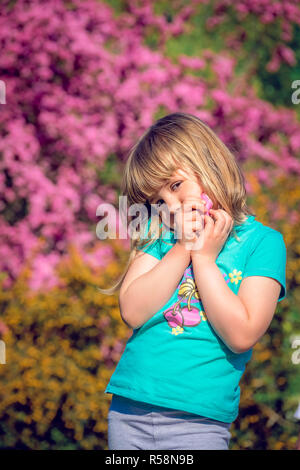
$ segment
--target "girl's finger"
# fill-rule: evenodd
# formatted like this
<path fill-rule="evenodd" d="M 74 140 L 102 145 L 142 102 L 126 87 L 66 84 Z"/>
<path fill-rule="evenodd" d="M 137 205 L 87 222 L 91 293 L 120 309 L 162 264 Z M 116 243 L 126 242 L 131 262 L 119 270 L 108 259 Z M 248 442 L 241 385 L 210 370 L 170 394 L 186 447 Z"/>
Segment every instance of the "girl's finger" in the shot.
<path fill-rule="evenodd" d="M 203 216 L 204 218 L 204 211 L 200 210 L 196 209 L 198 210 L 192 210 L 192 211 L 187 213 L 186 216 L 186 220 L 193 221 L 193 222 L 198 221 L 204 221 Z"/>
<path fill-rule="evenodd" d="M 197 202 L 204 203 L 205 205 L 205 201 L 199 196 L 189 196 L 185 197 L 185 198 L 183 202 L 184 204 L 186 203 L 190 203 Z"/>
<path fill-rule="evenodd" d="M 192 230 L 194 231 L 198 231 L 204 229 L 204 215 L 200 220 L 198 219 L 195 221 L 193 221 L 192 226 Z"/>
<path fill-rule="evenodd" d="M 224 229 L 226 234 L 228 234 L 231 230 L 233 226 L 233 219 L 230 214 L 223 210 L 219 210 L 223 213 L 226 220 L 226 223 Z"/>
<path fill-rule="evenodd" d="M 188 201 L 184 201 L 183 206 L 184 211 L 191 211 L 194 209 L 201 211 L 204 211 L 205 204 L 202 200 L 198 199 L 200 200 Z"/>
<path fill-rule="evenodd" d="M 225 222 L 222 228 L 222 234 L 226 237 L 228 237 L 229 233 L 230 233 L 233 226 L 233 220 L 231 216 L 225 211 L 220 209 L 219 211 L 223 216 L 223 218 Z"/>
<path fill-rule="evenodd" d="M 215 225 L 214 223 L 215 233 L 222 233 L 223 230 L 226 224 L 226 219 L 224 215 L 220 210 L 212 210 L 212 214 L 215 219 Z"/>
<path fill-rule="evenodd" d="M 214 229 L 214 224 L 215 226 L 213 219 L 208 215 L 204 215 L 205 225 L 205 229 L 208 233 L 209 236 L 213 231 Z"/>
<path fill-rule="evenodd" d="M 232 220 L 232 219 L 231 215 L 226 212 L 225 210 L 221 209 L 216 210 L 212 209 L 210 209 L 210 211 L 215 212 L 217 212 L 223 214 L 226 220 Z"/>

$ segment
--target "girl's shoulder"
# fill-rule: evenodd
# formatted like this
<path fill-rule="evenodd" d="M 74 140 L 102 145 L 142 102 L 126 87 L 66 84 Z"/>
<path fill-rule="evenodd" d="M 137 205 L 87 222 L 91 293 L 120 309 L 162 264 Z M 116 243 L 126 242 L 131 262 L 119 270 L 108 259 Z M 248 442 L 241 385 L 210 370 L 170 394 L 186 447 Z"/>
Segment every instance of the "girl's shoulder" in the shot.
<path fill-rule="evenodd" d="M 255 262 L 256 265 L 271 265 L 273 259 L 275 263 L 284 264 L 286 260 L 286 247 L 284 238 L 281 232 L 255 219 L 255 216 L 249 216 L 246 222 L 237 227 L 236 232 L 237 238 L 235 239 L 232 235 L 227 247 L 228 254 L 232 253 L 232 249 L 236 250 L 240 258 L 245 257 L 248 263 L 251 259 L 251 263 Z"/>
<path fill-rule="evenodd" d="M 245 244 L 245 249 L 247 246 L 247 256 L 251 258 L 259 265 L 271 265 L 272 263 L 277 264 L 285 264 L 286 260 L 286 246 L 284 238 L 280 231 L 258 221 L 253 218 L 250 230 L 249 229 L 248 237 L 249 243 Z"/>
<path fill-rule="evenodd" d="M 284 242 L 284 238 L 281 232 L 272 227 L 262 223 L 256 220 L 254 220 L 254 222 L 255 234 L 258 240 L 259 241 L 263 239 L 267 239 L 269 243 L 276 242 Z"/>
<path fill-rule="evenodd" d="M 250 215 L 244 223 L 236 226 L 235 229 L 238 236 L 243 236 L 244 234 L 252 240 L 257 243 L 266 237 L 270 240 L 283 240 L 283 236 L 281 232 L 257 220 L 254 215 Z"/>

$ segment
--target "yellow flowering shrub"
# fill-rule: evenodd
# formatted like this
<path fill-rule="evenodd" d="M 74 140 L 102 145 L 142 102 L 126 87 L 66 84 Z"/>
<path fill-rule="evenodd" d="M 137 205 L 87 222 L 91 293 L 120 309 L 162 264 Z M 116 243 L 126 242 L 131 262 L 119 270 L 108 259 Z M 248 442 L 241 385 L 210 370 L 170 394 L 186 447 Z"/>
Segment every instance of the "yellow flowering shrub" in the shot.
<path fill-rule="evenodd" d="M 293 416 L 300 400 L 300 364 L 295 364 L 292 360 L 293 349 L 290 344 L 294 335 L 300 337 L 300 244 L 299 236 L 300 230 L 300 190 L 298 177 L 281 177 L 275 182 L 273 187 L 269 189 L 259 184 L 254 174 L 250 173 L 247 178 L 255 192 L 249 201 L 257 220 L 280 231 L 284 238 L 287 248 L 287 268 L 286 272 L 287 292 L 287 297 L 277 305 L 275 315 L 267 332 L 255 346 L 251 360 L 247 365 L 245 373 L 241 381 L 241 392 L 240 413 L 238 418 L 233 424 L 231 430 L 232 434 L 231 449 L 289 450 L 294 449 L 300 429 L 300 425 Z M 277 214 L 276 220 L 273 214 Z"/>
<path fill-rule="evenodd" d="M 27 282 L 30 271 L 27 266 L 11 290 L 0 290 L 1 319 L 8 329 L 1 337 L 6 347 L 6 363 L 0 366 L 0 447 L 11 448 L 52 449 L 106 449 L 106 419 L 111 395 L 104 394 L 104 390 L 123 349 L 127 338 L 131 335 L 131 331 L 120 319 L 117 295 L 106 296 L 97 291 L 95 285 L 105 288 L 114 284 L 121 273 L 127 258 L 116 241 L 112 241 L 116 258 L 103 272 L 96 272 L 85 266 L 74 248 L 70 249 L 69 261 L 62 264 L 59 269 L 60 275 L 65 284 L 64 288 L 55 288 L 46 293 L 29 291 Z"/>

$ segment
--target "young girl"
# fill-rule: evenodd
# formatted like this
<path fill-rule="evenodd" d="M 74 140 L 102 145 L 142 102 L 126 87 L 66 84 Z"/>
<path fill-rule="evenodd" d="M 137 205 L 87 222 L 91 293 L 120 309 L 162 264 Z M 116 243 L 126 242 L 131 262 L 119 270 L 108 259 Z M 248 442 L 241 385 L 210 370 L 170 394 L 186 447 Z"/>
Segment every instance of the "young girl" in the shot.
<path fill-rule="evenodd" d="M 211 129 L 195 116 L 185 113 L 173 113 L 157 121 L 141 137 L 130 152 L 125 169 L 122 191 L 128 198 L 128 204 L 144 204 L 149 214 L 146 236 L 131 240 L 131 253 L 125 273 L 117 285 L 104 293 L 113 292 L 120 286 L 119 304 L 122 319 L 134 330 L 104 393 L 113 394 L 108 416 L 108 449 L 148 449 L 152 450 L 199 449 L 228 449 L 231 435 L 229 426 L 238 416 L 240 393 L 239 383 L 255 344 L 265 333 L 273 317 L 277 303 L 286 297 L 286 247 L 281 233 L 257 221 L 246 205 L 246 194 L 243 176 L 233 155 Z M 168 219 L 158 211 L 151 210 L 157 202 L 168 208 Z M 205 215 L 197 219 L 197 212 Z"/>

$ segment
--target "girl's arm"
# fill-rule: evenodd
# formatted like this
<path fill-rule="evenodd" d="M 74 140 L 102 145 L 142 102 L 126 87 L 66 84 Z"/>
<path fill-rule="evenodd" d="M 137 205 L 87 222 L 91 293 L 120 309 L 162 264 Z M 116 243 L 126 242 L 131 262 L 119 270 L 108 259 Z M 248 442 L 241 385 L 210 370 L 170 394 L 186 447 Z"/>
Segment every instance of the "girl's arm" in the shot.
<path fill-rule="evenodd" d="M 223 209 L 215 210 L 210 210 L 215 222 L 211 217 L 204 215 L 206 223 L 202 235 L 202 241 L 200 248 L 191 250 L 192 262 L 196 285 L 208 319 L 212 326 L 231 350 L 236 353 L 242 353 L 250 349 L 263 336 L 271 321 L 275 311 L 281 287 L 280 283 L 270 276 L 250 276 L 243 279 L 237 295 L 230 289 L 225 280 L 215 261 L 230 232 L 233 225 L 233 219 Z"/>
<path fill-rule="evenodd" d="M 154 267 L 140 275 L 141 270 L 145 271 L 145 256 L 152 256 L 146 253 L 142 253 L 142 255 L 135 258 L 124 280 L 120 291 L 119 302 L 121 314 L 122 318 L 127 325 L 134 329 L 141 327 L 147 321 L 159 310 L 160 310 L 171 297 L 176 289 L 180 281 L 185 270 L 189 264 L 191 259 L 190 251 L 177 241 L 174 246 L 169 250 L 163 258 L 156 263 Z M 129 282 L 125 283 L 127 275 L 135 280 Z"/>
<path fill-rule="evenodd" d="M 215 330 L 231 350 L 236 353 L 242 353 L 250 349 L 263 336 L 271 321 L 275 311 L 281 287 L 280 283 L 276 280 L 271 278 L 258 276 L 253 276 L 243 279 L 237 295 L 230 289 L 214 260 L 198 255 L 194 255 L 192 250 L 192 258 L 194 274 L 198 292 L 204 307 L 205 313 L 209 321 Z"/>

